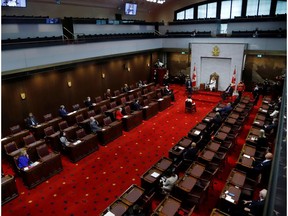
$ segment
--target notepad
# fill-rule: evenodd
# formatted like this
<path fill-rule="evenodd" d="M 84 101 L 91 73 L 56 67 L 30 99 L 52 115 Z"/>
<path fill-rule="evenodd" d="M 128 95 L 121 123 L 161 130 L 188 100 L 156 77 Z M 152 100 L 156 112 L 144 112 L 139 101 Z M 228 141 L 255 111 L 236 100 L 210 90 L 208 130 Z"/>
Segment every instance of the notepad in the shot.
<path fill-rule="evenodd" d="M 199 135 L 201 132 L 202 131 L 195 130 L 194 133 L 195 135 Z"/>
<path fill-rule="evenodd" d="M 80 141 L 82 140 L 76 140 L 78 141 L 73 142 L 73 145 L 77 145 L 82 142 Z"/>
<path fill-rule="evenodd" d="M 151 175 L 152 177 L 157 178 L 160 174 L 156 172 L 153 172 Z"/>
<path fill-rule="evenodd" d="M 180 146 L 177 147 L 182 150 L 184 149 L 184 147 Z"/>

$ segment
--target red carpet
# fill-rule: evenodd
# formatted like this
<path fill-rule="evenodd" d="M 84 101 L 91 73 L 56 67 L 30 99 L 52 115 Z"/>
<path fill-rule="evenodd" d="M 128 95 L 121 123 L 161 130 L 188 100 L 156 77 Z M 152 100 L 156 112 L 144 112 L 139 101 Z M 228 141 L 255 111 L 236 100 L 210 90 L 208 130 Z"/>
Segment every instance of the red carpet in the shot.
<path fill-rule="evenodd" d="M 59 174 L 53 177 L 31 190 L 25 188 L 20 178 L 16 176 L 16 182 L 19 194 L 19 197 L 2 206 L 2 215 L 6 216 L 25 215 L 80 215 L 98 215 L 119 196 L 132 184 L 136 184 L 140 186 L 140 176 L 163 156 L 168 156 L 169 149 L 184 136 L 186 136 L 189 130 L 203 118 L 216 104 L 216 102 L 196 101 L 197 107 L 197 113 L 184 113 L 184 101 L 186 97 L 184 86 L 171 86 L 174 90 L 176 100 L 172 106 L 147 121 L 143 121 L 141 125 L 134 129 L 128 132 L 124 132 L 123 136 L 110 143 L 104 147 L 100 147 L 99 151 L 94 153 L 74 164 L 69 161 L 65 156 L 62 157 L 63 171 Z M 211 192 L 205 207 L 201 208 L 195 215 L 210 215 L 211 210 L 215 207 L 217 200 L 230 171 L 234 166 L 249 129 L 250 128 L 247 123 L 239 138 L 237 150 L 228 159 L 229 163 L 219 179 L 215 181 L 215 185 L 213 193 Z M 5 174 L 14 174 L 11 168 L 6 162 L 2 162 L 3 170 Z M 249 118 L 250 124 L 254 117 Z M 204 95 L 200 97 L 208 97 Z"/>

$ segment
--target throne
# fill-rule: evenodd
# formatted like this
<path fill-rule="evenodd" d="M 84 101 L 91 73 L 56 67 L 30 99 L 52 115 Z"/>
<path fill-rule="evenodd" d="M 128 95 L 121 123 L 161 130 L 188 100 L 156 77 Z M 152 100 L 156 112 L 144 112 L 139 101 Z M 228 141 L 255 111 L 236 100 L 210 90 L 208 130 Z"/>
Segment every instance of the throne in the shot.
<path fill-rule="evenodd" d="M 216 72 L 212 73 L 210 76 L 209 83 L 211 82 L 211 81 L 213 77 L 216 81 L 215 87 L 214 87 L 212 91 L 218 91 L 219 76 Z M 210 90 L 209 85 L 209 84 L 207 84 L 206 89 L 206 90 Z"/>

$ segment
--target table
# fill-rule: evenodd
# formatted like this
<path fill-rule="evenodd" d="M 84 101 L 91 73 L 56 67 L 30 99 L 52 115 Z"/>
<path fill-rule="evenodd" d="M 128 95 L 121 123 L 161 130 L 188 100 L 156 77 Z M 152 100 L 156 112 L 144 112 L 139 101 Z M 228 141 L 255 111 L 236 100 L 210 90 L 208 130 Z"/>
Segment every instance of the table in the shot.
<path fill-rule="evenodd" d="M 169 96 L 165 96 L 157 100 L 158 104 L 158 109 L 160 112 L 164 110 L 170 106 L 171 104 L 171 97 Z"/>
<path fill-rule="evenodd" d="M 163 172 L 165 172 L 173 163 L 173 161 L 172 160 L 165 157 L 161 158 L 154 166 L 155 167 Z"/>
<path fill-rule="evenodd" d="M 247 168 L 250 169 L 252 168 L 252 165 L 254 160 L 248 155 L 241 153 L 239 156 L 238 160 L 237 161 L 237 165 L 240 165 L 240 169 L 242 165 L 242 168 L 247 169 Z M 244 171 L 246 171 L 245 169 Z"/>
<path fill-rule="evenodd" d="M 11 175 L 6 175 L 1 178 L 1 204 L 3 205 L 15 198 L 19 196 L 15 180 L 15 177 Z"/>
<path fill-rule="evenodd" d="M 174 145 L 169 151 L 169 158 L 173 160 L 176 158 L 182 158 L 182 154 L 183 154 L 186 148 L 178 144 Z"/>
<path fill-rule="evenodd" d="M 237 113 L 233 112 L 231 113 L 230 113 L 229 117 L 231 118 L 238 119 L 240 115 Z"/>
<path fill-rule="evenodd" d="M 252 134 L 248 134 L 247 139 L 246 137 L 246 142 L 255 146 L 257 145 L 258 136 Z"/>
<path fill-rule="evenodd" d="M 186 170 L 186 174 L 190 175 L 196 178 L 200 178 L 203 173 L 204 172 L 206 167 L 203 165 L 197 162 L 193 162 L 193 164 Z"/>
<path fill-rule="evenodd" d="M 235 186 L 242 187 L 243 187 L 246 179 L 246 174 L 242 172 L 238 171 L 234 168 L 235 169 L 232 169 L 227 179 L 227 183 L 228 182 L 233 185 Z"/>
<path fill-rule="evenodd" d="M 260 119 L 255 119 L 253 123 L 253 126 L 258 127 L 262 129 L 264 125 L 264 121 L 258 120 Z"/>
<path fill-rule="evenodd" d="M 179 179 L 175 185 L 176 189 L 180 190 L 187 194 L 191 192 L 197 181 L 197 178 L 194 177 L 189 175 L 184 175 L 183 177 Z"/>
<path fill-rule="evenodd" d="M 79 140 L 78 140 L 72 143 L 67 146 L 67 155 L 70 161 L 71 161 L 74 163 L 78 161 L 95 151 L 99 149 L 97 135 L 93 134 L 89 134 Z"/>
<path fill-rule="evenodd" d="M 227 182 L 223 189 L 220 196 L 221 199 L 227 201 L 233 205 L 236 205 L 238 202 L 240 197 L 241 191 L 241 189 L 239 187 L 232 185 L 228 183 Z"/>
<path fill-rule="evenodd" d="M 141 198 L 144 193 L 144 189 L 134 184 L 133 183 L 120 197 L 120 198 L 123 202 L 129 206 L 133 205 L 135 203 Z"/>
<path fill-rule="evenodd" d="M 154 211 L 152 215 L 157 216 L 174 216 L 177 212 L 179 209 L 181 205 L 181 201 L 171 196 L 166 196 L 164 200 L 160 203 Z"/>
<path fill-rule="evenodd" d="M 201 135 L 201 131 L 197 129 L 192 129 L 192 130 L 188 132 L 188 137 L 193 138 L 191 139 L 196 139 L 197 141 L 197 137 Z"/>
<path fill-rule="evenodd" d="M 122 122 L 124 131 L 128 132 L 129 131 L 141 124 L 142 124 L 143 116 L 142 111 L 135 111 L 131 114 L 126 115 L 122 118 Z"/>
<path fill-rule="evenodd" d="M 206 128 L 206 124 L 202 123 L 198 123 L 194 128 L 200 130 L 201 131 L 205 129 Z"/>
<path fill-rule="evenodd" d="M 146 190 L 150 189 L 158 184 L 159 180 L 162 175 L 163 172 L 155 167 L 151 167 L 149 170 L 144 173 L 141 177 L 141 187 L 145 189 Z"/>
<path fill-rule="evenodd" d="M 76 123 L 76 116 L 82 114 L 84 117 L 84 113 L 88 111 L 89 109 L 87 107 L 81 108 L 79 110 L 68 113 L 66 116 L 62 117 L 67 121 L 68 125 L 72 125 Z"/>
<path fill-rule="evenodd" d="M 4 155 L 3 153 L 5 153 L 4 146 L 5 145 L 9 143 L 14 141 L 17 145 L 20 149 L 20 147 L 24 147 L 23 137 L 27 136 L 31 133 L 30 132 L 29 130 L 23 130 L 15 134 L 2 138 L 1 141 L 2 149 L 1 147 L 2 153 L 2 155 Z"/>
<path fill-rule="evenodd" d="M 35 126 L 31 126 L 30 129 L 33 133 L 36 138 L 39 139 L 44 138 L 45 136 L 44 129 L 50 126 L 52 126 L 54 130 L 54 128 L 58 128 L 57 129 L 59 128 L 58 124 L 62 121 L 62 118 L 61 117 L 58 117 L 54 118 L 46 122 L 41 123 Z"/>

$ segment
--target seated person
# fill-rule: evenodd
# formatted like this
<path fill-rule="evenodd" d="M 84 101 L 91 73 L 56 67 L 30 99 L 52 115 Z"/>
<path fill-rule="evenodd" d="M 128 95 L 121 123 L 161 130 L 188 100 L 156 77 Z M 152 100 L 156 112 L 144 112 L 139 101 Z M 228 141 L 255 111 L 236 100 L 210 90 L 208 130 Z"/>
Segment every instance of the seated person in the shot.
<path fill-rule="evenodd" d="M 192 83 L 190 77 L 188 77 L 185 83 L 186 87 L 186 89 L 189 95 L 190 94 L 191 96 L 192 92 Z"/>
<path fill-rule="evenodd" d="M 168 85 L 166 85 L 163 91 L 163 94 L 166 95 L 170 95 L 171 96 L 171 100 L 174 101 L 175 101 L 175 99 L 174 95 L 173 90 L 170 90 Z"/>
<path fill-rule="evenodd" d="M 110 99 L 112 96 L 110 88 L 109 90 L 108 88 L 105 94 L 105 99 Z"/>
<path fill-rule="evenodd" d="M 178 175 L 176 173 L 170 172 L 167 177 L 163 177 L 160 179 L 160 183 L 162 183 L 162 192 L 163 194 L 167 194 L 167 193 L 171 192 L 172 189 L 174 185 L 178 179 Z"/>
<path fill-rule="evenodd" d="M 183 154 L 183 159 L 190 160 L 188 161 L 193 161 L 195 160 L 197 156 L 198 150 L 196 142 L 192 142 L 191 147 L 186 150 Z"/>
<path fill-rule="evenodd" d="M 138 99 L 135 99 L 131 105 L 131 109 L 135 111 L 141 110 L 143 108 L 140 104 Z"/>
<path fill-rule="evenodd" d="M 185 101 L 185 102 L 189 102 L 193 104 L 191 105 L 195 105 L 195 101 L 194 103 L 191 97 L 191 95 L 188 95 L 188 96 Z"/>
<path fill-rule="evenodd" d="M 229 84 L 229 85 L 226 89 L 222 94 L 221 96 L 223 100 L 227 100 L 225 99 L 229 96 L 232 96 L 234 90 L 231 84 Z"/>
<path fill-rule="evenodd" d="M 123 118 L 122 109 L 123 108 L 118 108 L 115 113 L 115 116 L 116 120 L 120 120 L 119 121 Z"/>
<path fill-rule="evenodd" d="M 142 81 L 140 79 L 138 83 L 137 82 L 137 87 L 140 88 L 142 88 L 144 85 Z"/>
<path fill-rule="evenodd" d="M 37 126 L 38 124 L 37 120 L 36 119 L 32 113 L 30 112 L 28 116 L 26 121 L 27 121 L 28 128 L 29 127 Z"/>
<path fill-rule="evenodd" d="M 68 112 L 66 110 L 64 105 L 61 105 L 59 111 L 59 115 L 62 117 L 64 117 L 68 115 Z"/>
<path fill-rule="evenodd" d="M 242 81 L 240 81 L 237 86 L 237 91 L 241 99 L 242 95 L 243 91 L 244 92 L 246 87 L 245 86 L 244 82 Z"/>
<path fill-rule="evenodd" d="M 210 90 L 211 91 L 215 90 L 216 86 L 216 79 L 213 75 L 210 81 L 207 85 Z"/>
<path fill-rule="evenodd" d="M 223 120 L 219 112 L 216 112 L 216 113 L 211 122 L 215 125 L 213 126 L 212 130 L 214 131 L 218 130 L 221 125 L 223 121 Z"/>
<path fill-rule="evenodd" d="M 128 216 L 145 216 L 145 213 L 142 207 L 141 207 L 137 204 L 136 204 L 131 207 L 129 209 L 127 214 L 124 215 Z"/>
<path fill-rule="evenodd" d="M 266 194 L 267 196 L 267 191 L 266 189 L 262 189 L 259 193 L 259 199 L 255 200 L 248 200 L 250 201 L 244 200 L 238 204 L 238 205 L 232 213 L 231 215 L 236 216 L 246 216 L 250 215 L 257 216 L 262 216 L 263 214 L 265 202 Z"/>
<path fill-rule="evenodd" d="M 67 139 L 66 134 L 64 131 L 61 131 L 60 134 L 60 141 L 62 149 L 65 150 L 69 145 L 71 142 Z"/>
<path fill-rule="evenodd" d="M 269 116 L 269 117 L 276 118 L 278 117 L 279 111 L 279 107 L 277 106 L 276 105 L 273 111 Z"/>
<path fill-rule="evenodd" d="M 96 121 L 94 117 L 90 117 L 90 123 L 89 121 L 90 128 L 92 132 L 93 133 L 97 133 L 97 131 L 101 131 L 102 129 L 98 122 L 99 121 Z"/>
<path fill-rule="evenodd" d="M 92 102 L 90 97 L 88 96 L 86 100 L 85 101 L 85 106 L 89 108 L 89 109 L 93 109 L 93 106 L 97 105 L 96 104 Z"/>
<path fill-rule="evenodd" d="M 127 92 L 131 90 L 130 89 L 128 85 L 128 84 L 125 83 L 123 88 L 123 92 Z"/>
<path fill-rule="evenodd" d="M 19 163 L 17 164 L 20 169 L 27 167 L 32 163 L 29 158 L 29 156 L 26 151 L 27 150 L 22 150 L 19 157 L 18 158 L 17 162 Z"/>
<path fill-rule="evenodd" d="M 231 103 L 227 103 L 227 105 L 225 107 L 221 108 L 216 108 L 216 111 L 218 111 L 222 117 L 228 116 L 228 115 L 233 108 L 231 105 Z"/>
<path fill-rule="evenodd" d="M 272 123 L 264 125 L 264 131 L 269 133 L 272 132 L 273 129 L 275 131 L 277 129 L 278 125 L 278 119 L 276 118 L 275 117 L 272 121 Z"/>

